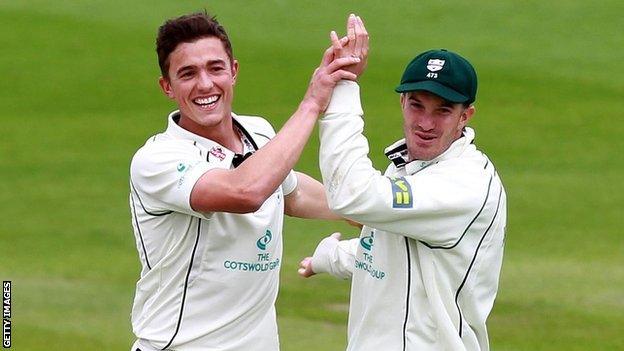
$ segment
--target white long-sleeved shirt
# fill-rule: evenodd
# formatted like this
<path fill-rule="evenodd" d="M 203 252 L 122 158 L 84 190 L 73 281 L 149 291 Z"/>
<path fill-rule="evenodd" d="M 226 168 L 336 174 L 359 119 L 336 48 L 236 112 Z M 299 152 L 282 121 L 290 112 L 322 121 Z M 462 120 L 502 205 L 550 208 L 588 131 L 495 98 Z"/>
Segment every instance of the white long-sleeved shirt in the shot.
<path fill-rule="evenodd" d="M 291 171 L 285 180 L 256 212 L 243 214 L 221 212 L 199 213 L 191 209 L 190 196 L 195 183 L 207 172 L 214 168 L 230 169 L 233 165 L 234 152 L 215 142 L 181 128 L 176 121 L 180 112 L 174 111 L 169 116 L 167 130 L 148 139 L 133 157 L 130 172 L 130 202 L 134 232 L 138 251 L 142 266 L 141 277 L 137 283 L 132 314 L 132 327 L 142 350 L 237 350 L 278 351 L 279 343 L 274 304 L 277 296 L 282 255 L 283 197 L 295 189 L 297 184 L 296 175 Z M 232 115 L 233 121 L 243 136 L 244 151 L 253 151 L 265 145 L 276 133 L 267 121 L 259 117 Z"/>
<path fill-rule="evenodd" d="M 364 224 L 358 245 L 338 244 L 335 251 L 327 253 L 327 257 L 315 257 L 316 262 L 325 262 L 328 271 L 339 272 L 351 271 L 353 275 L 349 316 L 348 350 L 436 350 L 489 350 L 486 322 L 496 296 L 503 252 L 506 217 L 506 195 L 500 179 L 492 163 L 474 144 L 474 132 L 470 127 L 441 155 L 430 161 L 407 161 L 407 149 L 403 139 L 385 150 L 392 162 L 383 175 L 374 169 L 368 157 L 368 143 L 362 132 L 364 126 L 357 83 L 341 82 L 334 91 L 330 105 L 320 123 L 320 165 L 330 207 L 338 214 Z M 356 253 L 345 254 L 349 247 L 357 247 Z"/>

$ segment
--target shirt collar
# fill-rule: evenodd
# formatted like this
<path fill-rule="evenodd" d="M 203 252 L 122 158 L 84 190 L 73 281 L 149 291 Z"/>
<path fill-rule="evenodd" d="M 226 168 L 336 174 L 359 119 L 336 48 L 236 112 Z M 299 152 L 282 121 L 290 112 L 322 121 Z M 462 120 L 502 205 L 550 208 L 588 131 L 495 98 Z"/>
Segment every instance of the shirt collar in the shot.
<path fill-rule="evenodd" d="M 408 174 L 412 174 L 431 165 L 447 159 L 453 158 L 459 155 L 470 145 L 474 142 L 475 134 L 474 130 L 469 127 L 465 127 L 460 138 L 453 142 L 447 150 L 437 157 L 429 161 L 417 160 L 408 161 L 409 159 L 408 151 L 405 139 L 399 140 L 387 147 L 384 152 L 397 168 L 405 167 L 406 173 Z"/>
<path fill-rule="evenodd" d="M 189 140 L 196 144 L 200 145 L 206 149 L 210 155 L 208 158 L 212 160 L 216 159 L 220 162 L 225 162 L 230 165 L 236 153 L 214 141 L 191 132 L 179 126 L 177 122 L 179 120 L 180 114 L 179 110 L 175 110 L 168 115 L 168 124 L 166 132 L 169 135 L 175 138 Z M 232 113 L 232 116 L 234 124 L 242 134 L 253 147 L 254 151 L 258 149 L 257 145 L 251 135 L 241 122 L 237 118 L 236 114 Z M 244 149 L 246 148 L 244 143 Z"/>

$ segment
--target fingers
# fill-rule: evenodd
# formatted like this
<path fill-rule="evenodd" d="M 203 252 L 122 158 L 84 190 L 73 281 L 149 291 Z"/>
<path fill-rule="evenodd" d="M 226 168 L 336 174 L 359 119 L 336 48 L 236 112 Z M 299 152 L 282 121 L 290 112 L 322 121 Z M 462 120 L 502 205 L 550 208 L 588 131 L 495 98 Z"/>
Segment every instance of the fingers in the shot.
<path fill-rule="evenodd" d="M 362 28 L 360 24 L 359 17 L 354 18 L 354 26 L 355 36 L 354 55 L 357 57 L 362 57 L 362 50 L 364 43 L 363 44 L 362 32 Z"/>
<path fill-rule="evenodd" d="M 366 57 L 368 53 L 369 41 L 369 37 L 363 22 L 359 16 L 356 16 L 355 30 L 356 34 L 356 46 L 355 50 L 358 57 Z"/>
<path fill-rule="evenodd" d="M 335 56 L 334 54 L 334 50 L 333 46 L 325 50 L 321 63 L 321 67 L 323 67 L 329 65 L 333 60 Z"/>
<path fill-rule="evenodd" d="M 330 37 L 334 54 L 334 57 L 342 57 L 343 55 L 343 44 L 341 40 L 338 37 L 335 31 L 331 31 L 330 33 Z"/>
<path fill-rule="evenodd" d="M 347 35 L 339 39 L 335 31 L 330 31 L 330 37 L 334 53 L 334 57 L 342 57 L 346 56 L 361 57 L 366 57 L 368 53 L 369 42 L 368 34 L 361 18 L 354 14 L 350 14 L 347 21 Z"/>
<path fill-rule="evenodd" d="M 341 69 L 343 68 L 360 62 L 360 59 L 356 57 L 346 57 L 334 59 L 333 50 L 333 46 L 326 50 L 323 57 L 321 66 L 315 70 L 314 75 L 328 75 L 334 83 L 341 79 L 356 80 L 357 76 L 350 72 Z"/>
<path fill-rule="evenodd" d="M 310 257 L 306 257 L 300 262 L 298 272 L 299 275 L 306 278 L 311 276 L 315 274 L 312 269 L 312 263 L 311 265 L 312 258 Z"/>
<path fill-rule="evenodd" d="M 333 81 L 336 83 L 341 80 L 348 80 L 355 81 L 357 80 L 357 76 L 355 73 L 348 71 L 343 70 L 339 70 L 331 74 Z"/>
<path fill-rule="evenodd" d="M 349 50 L 348 51 L 350 55 L 355 55 L 356 35 L 357 18 L 354 14 L 350 14 L 347 21 L 347 36 L 349 40 L 348 45 Z"/>
<path fill-rule="evenodd" d="M 348 36 L 350 40 L 354 40 L 356 36 L 357 16 L 353 13 L 349 15 L 347 22 L 347 36 Z"/>
<path fill-rule="evenodd" d="M 348 56 L 348 57 L 337 58 L 327 65 L 327 69 L 329 72 L 333 72 L 338 70 L 341 68 L 351 65 L 359 63 L 361 58 Z"/>
<path fill-rule="evenodd" d="M 349 71 L 342 69 L 344 68 L 359 63 L 361 59 L 354 57 L 348 57 L 338 58 L 331 61 L 333 54 L 333 46 L 332 48 L 327 49 L 323 58 L 322 65 L 314 72 L 314 76 L 318 76 L 322 80 L 327 79 L 322 77 L 326 76 L 330 78 L 333 87 L 339 80 L 343 79 L 355 81 L 357 79 L 357 75 Z"/>
<path fill-rule="evenodd" d="M 330 237 L 337 240 L 340 240 L 341 236 L 341 233 L 340 232 L 336 232 L 332 234 L 331 233 Z"/>

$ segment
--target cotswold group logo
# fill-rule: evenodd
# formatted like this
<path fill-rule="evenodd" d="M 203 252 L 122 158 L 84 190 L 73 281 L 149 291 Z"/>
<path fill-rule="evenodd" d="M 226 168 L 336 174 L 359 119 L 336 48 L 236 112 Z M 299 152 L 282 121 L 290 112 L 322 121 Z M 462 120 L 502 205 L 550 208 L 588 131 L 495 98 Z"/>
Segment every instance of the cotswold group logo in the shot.
<path fill-rule="evenodd" d="M 431 59 L 428 61 L 427 68 L 428 70 L 432 72 L 436 72 L 442 69 L 445 63 L 445 60 L 439 59 Z"/>
<path fill-rule="evenodd" d="M 374 244 L 374 231 L 373 233 L 372 231 L 370 236 L 365 236 L 360 239 L 360 245 L 365 249 L 369 251 L 371 250 Z"/>
<path fill-rule="evenodd" d="M 272 239 L 272 235 L 271 231 L 267 229 L 265 235 L 259 238 L 256 243 L 257 247 L 262 250 L 266 250 L 267 246 L 271 241 Z"/>
<path fill-rule="evenodd" d="M 226 260 L 223 263 L 224 268 L 234 271 L 239 271 L 257 273 L 269 272 L 275 270 L 279 270 L 280 264 L 280 260 L 278 257 L 271 261 L 271 251 L 267 252 L 256 252 L 257 261 L 242 261 L 234 258 Z M 272 233 L 268 228 L 264 235 L 257 240 L 256 245 L 260 250 L 266 250 L 269 244 L 272 240 Z"/>
<path fill-rule="evenodd" d="M 355 268 L 366 272 L 372 276 L 373 278 L 381 280 L 386 276 L 385 272 L 374 264 L 374 257 L 371 251 L 374 244 L 374 231 L 371 231 L 370 236 L 365 236 L 360 239 L 360 244 L 367 252 L 362 252 L 362 258 L 360 261 L 360 257 L 356 257 L 355 262 Z"/>

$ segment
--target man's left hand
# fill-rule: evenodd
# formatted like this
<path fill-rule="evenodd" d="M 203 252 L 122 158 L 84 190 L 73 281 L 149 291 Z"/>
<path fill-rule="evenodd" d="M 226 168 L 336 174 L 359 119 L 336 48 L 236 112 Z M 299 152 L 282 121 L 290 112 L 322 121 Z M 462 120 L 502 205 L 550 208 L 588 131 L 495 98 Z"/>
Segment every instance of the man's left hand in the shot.
<path fill-rule="evenodd" d="M 348 17 L 347 26 L 347 36 L 339 39 L 335 31 L 330 32 L 330 36 L 335 58 L 344 57 L 356 57 L 360 59 L 358 63 L 344 68 L 344 69 L 353 73 L 358 77 L 362 75 L 367 65 L 367 60 L 369 48 L 369 36 L 362 20 L 359 16 L 352 14 Z"/>

